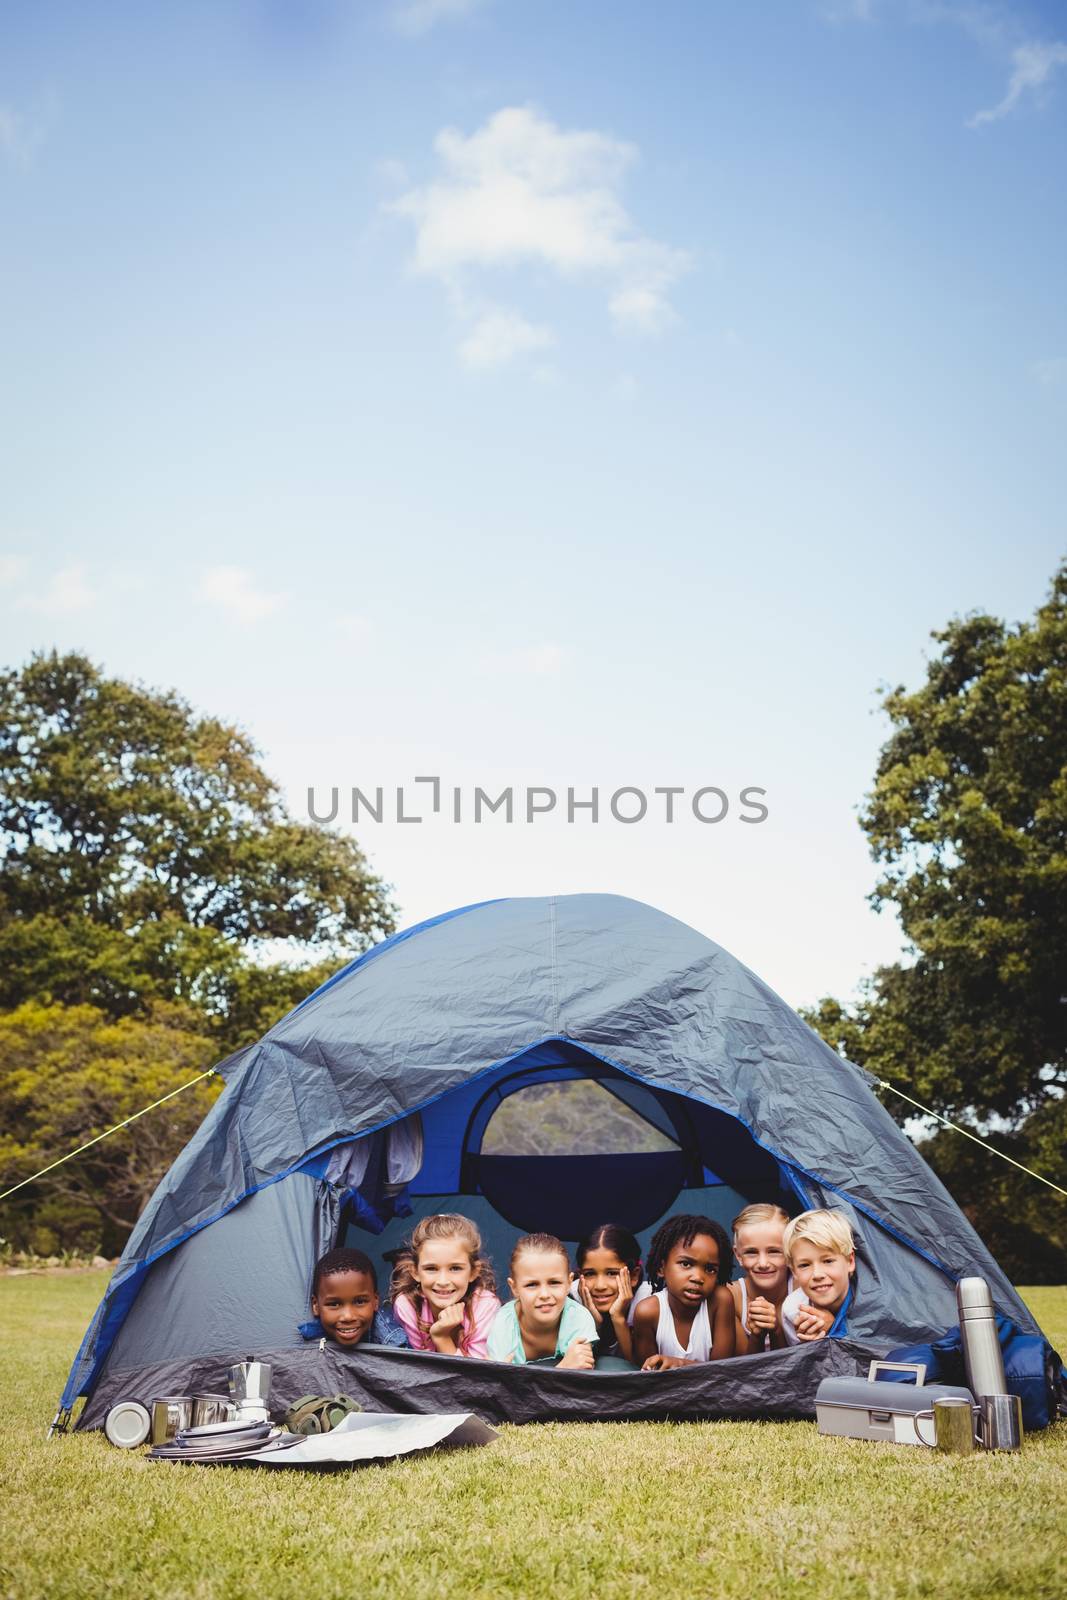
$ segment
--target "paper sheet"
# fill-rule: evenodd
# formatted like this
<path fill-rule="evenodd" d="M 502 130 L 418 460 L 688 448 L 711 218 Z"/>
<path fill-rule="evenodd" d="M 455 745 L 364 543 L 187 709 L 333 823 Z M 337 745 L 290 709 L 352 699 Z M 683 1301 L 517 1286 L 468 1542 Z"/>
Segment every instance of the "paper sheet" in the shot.
<path fill-rule="evenodd" d="M 438 1446 L 448 1448 L 488 1444 L 498 1437 L 497 1432 L 471 1412 L 428 1415 L 399 1415 L 387 1413 L 363 1413 L 350 1415 L 328 1433 L 309 1437 L 302 1443 L 284 1450 L 260 1452 L 247 1456 L 245 1460 L 277 1467 L 310 1467 L 387 1459 Z"/>

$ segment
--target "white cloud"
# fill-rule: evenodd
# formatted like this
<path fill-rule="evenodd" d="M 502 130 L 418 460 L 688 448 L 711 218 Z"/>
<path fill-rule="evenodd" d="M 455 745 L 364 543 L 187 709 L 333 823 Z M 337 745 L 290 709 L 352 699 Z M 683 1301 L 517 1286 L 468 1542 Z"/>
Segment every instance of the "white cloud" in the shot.
<path fill-rule="evenodd" d="M 256 586 L 251 575 L 246 569 L 233 566 L 220 566 L 209 569 L 203 576 L 199 591 L 201 599 L 219 607 L 240 623 L 252 623 L 273 614 L 283 604 L 284 596 L 278 593 L 270 593 Z"/>
<path fill-rule="evenodd" d="M 633 402 L 638 398 L 640 391 L 640 386 L 635 376 L 629 373 L 623 373 L 610 385 L 609 392 L 614 399 L 628 404 Z"/>
<path fill-rule="evenodd" d="M 873 20 L 873 7 L 872 0 L 840 0 L 840 3 L 824 5 L 821 12 L 823 19 L 830 23 L 853 21 L 869 22 Z"/>
<path fill-rule="evenodd" d="M 471 311 L 468 290 L 473 275 L 533 265 L 546 268 L 564 280 L 595 279 L 606 287 L 610 312 L 617 325 L 640 332 L 655 332 L 673 318 L 667 292 L 691 264 L 688 253 L 640 234 L 616 192 L 637 155 L 635 147 L 594 130 L 563 130 L 531 108 L 513 107 L 500 110 L 469 137 L 454 129 L 443 129 L 434 141 L 442 170 L 436 180 L 401 197 L 389 208 L 415 225 L 414 271 L 444 283 L 461 318 L 484 317 L 479 308 Z"/>
<path fill-rule="evenodd" d="M 431 29 L 439 22 L 464 16 L 479 8 L 485 0 L 395 0 L 390 13 L 393 24 L 400 32 L 415 36 L 425 33 Z"/>
<path fill-rule="evenodd" d="M 550 676 L 559 674 L 567 659 L 568 653 L 565 647 L 551 641 L 544 641 L 534 645 L 495 655 L 489 659 L 492 667 L 533 676 Z"/>
<path fill-rule="evenodd" d="M 337 619 L 338 630 L 350 643 L 362 645 L 370 643 L 374 639 L 375 629 L 372 620 L 362 613 L 343 613 Z"/>
<path fill-rule="evenodd" d="M 1031 371 L 1033 376 L 1040 385 L 1047 387 L 1056 387 L 1067 381 L 1067 358 L 1061 357 L 1040 359 L 1032 364 Z"/>
<path fill-rule="evenodd" d="M 55 96 L 50 93 L 41 99 L 37 111 L 31 114 L 19 111 L 9 104 L 0 104 L 0 158 L 13 167 L 25 168 L 30 165 L 38 148 L 43 141 L 55 111 Z"/>
<path fill-rule="evenodd" d="M 1067 44 L 1060 42 L 1038 43 L 1031 42 L 1019 46 L 1012 53 L 1013 69 L 1005 95 L 996 106 L 978 113 L 969 120 L 968 126 L 974 127 L 997 120 L 1009 114 L 1027 91 L 1035 92 L 1044 86 L 1056 68 L 1067 65 Z"/>
<path fill-rule="evenodd" d="M 0 586 L 7 587 L 16 582 L 23 576 L 27 568 L 27 563 L 24 557 L 16 555 L 0 555 Z"/>
<path fill-rule="evenodd" d="M 81 564 L 72 564 L 55 572 L 42 593 L 25 595 L 20 602 L 22 608 L 52 616 L 67 615 L 92 608 L 98 596 L 87 581 L 85 565 Z"/>
<path fill-rule="evenodd" d="M 410 176 L 404 163 L 394 158 L 385 158 L 377 163 L 374 170 L 376 178 L 382 186 L 395 190 L 405 187 L 410 181 Z"/>
<path fill-rule="evenodd" d="M 493 308 L 481 314 L 469 333 L 459 346 L 459 352 L 464 364 L 470 367 L 484 369 L 503 364 L 517 355 L 544 348 L 555 342 L 553 333 L 548 327 L 531 323 L 519 313 L 502 308 Z"/>

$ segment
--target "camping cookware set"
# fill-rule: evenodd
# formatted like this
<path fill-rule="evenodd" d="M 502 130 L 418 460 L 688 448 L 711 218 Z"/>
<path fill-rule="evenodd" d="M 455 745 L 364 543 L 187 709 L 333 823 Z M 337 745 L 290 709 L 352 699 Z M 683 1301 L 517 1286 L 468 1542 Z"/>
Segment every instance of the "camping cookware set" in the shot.
<path fill-rule="evenodd" d="M 219 1434 L 228 1445 L 258 1448 L 272 1435 L 269 1416 L 269 1400 L 272 1366 L 250 1357 L 230 1368 L 229 1385 L 230 1397 L 219 1394 L 175 1395 L 158 1397 L 152 1400 L 150 1410 L 135 1400 L 122 1401 L 110 1409 L 105 1424 L 105 1434 L 119 1448 L 136 1448 L 150 1438 L 154 1453 L 183 1441 L 201 1441 L 193 1446 L 195 1453 L 204 1453 L 205 1441 Z"/>

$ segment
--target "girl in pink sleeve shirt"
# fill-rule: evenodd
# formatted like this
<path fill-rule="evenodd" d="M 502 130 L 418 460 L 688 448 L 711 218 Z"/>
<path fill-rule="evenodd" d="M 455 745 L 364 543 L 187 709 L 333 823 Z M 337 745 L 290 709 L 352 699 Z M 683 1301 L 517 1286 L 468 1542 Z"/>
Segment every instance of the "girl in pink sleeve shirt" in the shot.
<path fill-rule="evenodd" d="M 412 1234 L 409 1248 L 397 1259 L 392 1280 L 392 1307 L 412 1349 L 486 1359 L 488 1330 L 500 1306 L 491 1265 L 483 1252 L 479 1231 L 469 1219 L 457 1214 L 437 1214 L 419 1221 Z"/>

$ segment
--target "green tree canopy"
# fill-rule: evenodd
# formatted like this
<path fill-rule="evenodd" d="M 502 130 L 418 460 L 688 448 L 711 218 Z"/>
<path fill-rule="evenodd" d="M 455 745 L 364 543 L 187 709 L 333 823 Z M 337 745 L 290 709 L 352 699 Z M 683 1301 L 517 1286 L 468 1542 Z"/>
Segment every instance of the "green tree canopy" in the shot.
<path fill-rule="evenodd" d="M 29 997 L 96 1006 L 112 1017 L 135 1013 L 154 999 L 176 999 L 197 1006 L 213 1021 L 224 1049 L 240 1041 L 263 1017 L 263 980 L 256 968 L 284 941 L 319 954 L 319 969 L 309 974 L 301 964 L 270 967 L 275 994 L 292 1003 L 333 964 L 393 930 L 393 906 L 354 840 L 288 816 L 247 735 L 212 718 L 199 716 L 179 697 L 107 677 L 83 655 L 51 653 L 0 676 L 0 1005 L 13 1007 Z"/>
<path fill-rule="evenodd" d="M 893 727 L 860 819 L 882 873 L 872 903 L 896 910 L 907 945 L 906 959 L 877 971 L 851 1006 L 826 997 L 806 1018 L 838 1050 L 946 1116 L 999 1129 L 1013 1154 L 1067 1187 L 1063 1146 L 1048 1136 L 1051 1127 L 1063 1128 L 1063 1096 L 1067 1088 L 1067 570 L 1065 563 L 1055 575 L 1049 598 L 1031 621 L 1014 626 L 984 614 L 957 619 L 933 636 L 940 646 L 918 691 L 897 687 L 882 702 Z M 973 1191 L 980 1166 L 1002 1166 L 989 1155 L 957 1152 L 948 1133 L 923 1148 L 947 1180 Z M 1005 1166 L 998 1193 L 1002 1213 L 1064 1204 Z M 903 1122 L 915 1113 L 892 1094 L 886 1105 Z"/>

